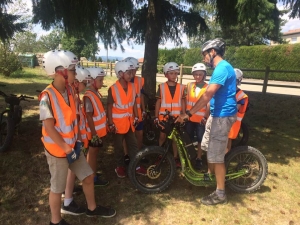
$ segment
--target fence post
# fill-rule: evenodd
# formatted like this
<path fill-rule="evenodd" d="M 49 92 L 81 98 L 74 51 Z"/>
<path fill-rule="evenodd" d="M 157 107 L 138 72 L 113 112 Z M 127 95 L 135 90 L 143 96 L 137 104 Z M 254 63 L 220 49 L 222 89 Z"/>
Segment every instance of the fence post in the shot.
<path fill-rule="evenodd" d="M 96 61 L 94 61 L 94 65 L 96 68 Z"/>
<path fill-rule="evenodd" d="M 267 66 L 265 71 L 265 75 L 263 85 L 262 93 L 265 95 L 266 93 L 268 83 L 268 79 L 270 71 L 270 66 Z"/>
<path fill-rule="evenodd" d="M 183 70 L 183 64 L 181 64 L 180 67 L 180 84 L 182 84 Z"/>
<path fill-rule="evenodd" d="M 110 62 L 110 75 L 112 78 L 112 62 Z"/>

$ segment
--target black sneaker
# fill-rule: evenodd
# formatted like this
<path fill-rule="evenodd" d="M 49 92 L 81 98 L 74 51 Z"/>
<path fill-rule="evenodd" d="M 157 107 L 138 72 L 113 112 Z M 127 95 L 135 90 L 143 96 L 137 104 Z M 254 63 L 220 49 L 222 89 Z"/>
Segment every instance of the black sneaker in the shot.
<path fill-rule="evenodd" d="M 124 161 L 125 165 L 129 165 L 130 161 L 130 158 L 128 154 L 124 156 Z"/>
<path fill-rule="evenodd" d="M 70 206 L 64 206 L 64 204 L 62 204 L 61 213 L 64 214 L 76 215 L 80 215 L 85 213 L 85 208 L 78 206 L 74 200 L 68 205 Z"/>
<path fill-rule="evenodd" d="M 202 166 L 203 166 L 202 159 L 198 158 L 196 158 L 195 168 L 198 170 L 201 170 Z"/>
<path fill-rule="evenodd" d="M 63 218 L 58 224 L 59 225 L 69 225 L 71 224 L 67 223 Z M 54 225 L 54 223 L 50 222 L 50 225 Z"/>
<path fill-rule="evenodd" d="M 106 186 L 109 184 L 109 181 L 104 180 L 99 178 L 98 176 L 96 180 L 94 180 L 94 185 L 95 187 Z"/>
<path fill-rule="evenodd" d="M 201 201 L 202 204 L 207 205 L 213 205 L 222 204 L 226 204 L 228 203 L 226 194 L 224 198 L 220 198 L 217 194 L 215 190 L 213 193 L 207 196 L 202 198 Z"/>
<path fill-rule="evenodd" d="M 73 195 L 78 194 L 83 192 L 82 186 L 74 186 L 73 193 Z M 63 198 L 65 196 L 65 192 L 63 192 L 62 195 Z"/>
<path fill-rule="evenodd" d="M 100 216 L 106 218 L 110 218 L 116 215 L 116 210 L 109 208 L 99 205 L 92 211 L 87 208 L 86 211 L 86 215 L 89 217 Z"/>

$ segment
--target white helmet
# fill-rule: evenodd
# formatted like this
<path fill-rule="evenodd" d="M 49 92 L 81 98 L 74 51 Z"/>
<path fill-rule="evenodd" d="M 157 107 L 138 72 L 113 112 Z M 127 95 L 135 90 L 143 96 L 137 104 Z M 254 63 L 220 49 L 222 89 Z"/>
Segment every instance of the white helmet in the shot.
<path fill-rule="evenodd" d="M 177 63 L 173 62 L 169 62 L 164 65 L 163 70 L 164 74 L 165 74 L 170 71 L 178 70 L 179 72 L 179 67 Z"/>
<path fill-rule="evenodd" d="M 68 69 L 70 65 L 76 65 L 78 61 L 78 59 L 72 52 L 65 50 L 53 50 L 44 54 L 42 63 L 45 70 L 48 76 L 49 75 L 50 76 L 55 74 L 55 68 L 59 67 L 60 66 L 65 67 L 63 68 Z"/>
<path fill-rule="evenodd" d="M 129 61 L 125 60 L 127 61 L 120 61 L 115 64 L 115 72 L 117 77 L 120 78 L 119 73 L 120 71 L 125 72 L 128 70 L 131 70 L 135 69 L 135 68 L 132 62 L 128 60 Z"/>
<path fill-rule="evenodd" d="M 192 73 L 195 71 L 205 71 L 206 73 L 206 66 L 202 63 L 199 63 L 195 64 L 192 68 Z"/>
<path fill-rule="evenodd" d="M 135 68 L 139 68 L 139 63 L 137 59 L 132 57 L 128 57 L 123 60 L 124 61 L 129 61 L 127 60 L 131 61 L 131 64 L 132 62 Z"/>
<path fill-rule="evenodd" d="M 80 66 L 77 66 L 76 69 L 76 77 L 75 77 L 79 82 L 83 82 L 85 80 L 87 81 L 91 79 L 91 75 L 89 71 L 86 69 Z"/>
<path fill-rule="evenodd" d="M 243 78 L 243 73 L 240 69 L 236 68 L 234 68 L 235 73 L 236 77 L 237 85 L 241 85 L 241 82 Z"/>
<path fill-rule="evenodd" d="M 100 67 L 91 67 L 87 69 L 89 70 L 87 71 L 89 71 L 92 78 L 95 79 L 100 76 L 101 77 L 107 76 L 106 75 L 106 74 L 104 70 Z"/>

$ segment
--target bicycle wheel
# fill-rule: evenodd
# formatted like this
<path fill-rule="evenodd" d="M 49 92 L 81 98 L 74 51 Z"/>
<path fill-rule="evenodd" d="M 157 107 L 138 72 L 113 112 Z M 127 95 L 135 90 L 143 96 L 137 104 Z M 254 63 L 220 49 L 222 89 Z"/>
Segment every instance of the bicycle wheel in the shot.
<path fill-rule="evenodd" d="M 237 138 L 232 141 L 232 146 L 235 147 L 245 145 L 247 144 L 249 137 L 249 130 L 247 124 L 246 124 L 242 122 L 241 121 L 241 125 Z"/>
<path fill-rule="evenodd" d="M 230 150 L 227 156 L 226 154 L 225 160 L 226 170 L 227 174 L 237 172 L 242 169 L 246 169 L 247 173 L 233 180 L 229 180 L 225 183 L 229 186 L 229 188 L 236 192 L 243 193 L 250 193 L 255 191 L 259 189 L 265 180 L 267 176 L 268 172 L 268 165 L 266 159 L 262 153 L 258 150 L 252 147 L 248 146 L 240 146 Z"/>
<path fill-rule="evenodd" d="M 129 166 L 128 175 L 130 180 L 137 189 L 142 192 L 148 194 L 161 192 L 168 188 L 172 181 L 174 180 L 176 168 L 174 159 L 170 153 L 167 153 L 166 157 L 162 161 L 162 156 L 165 152 L 164 148 L 157 146 L 150 146 L 139 152 L 131 162 Z M 145 176 L 140 175 L 136 173 L 136 168 L 140 166 L 144 167 L 147 172 Z M 148 160 L 141 160 L 145 158 Z"/>
<path fill-rule="evenodd" d="M 14 122 L 13 118 L 8 117 L 3 119 L 0 125 L 0 152 L 6 151 L 9 147 L 12 141 L 14 133 Z"/>

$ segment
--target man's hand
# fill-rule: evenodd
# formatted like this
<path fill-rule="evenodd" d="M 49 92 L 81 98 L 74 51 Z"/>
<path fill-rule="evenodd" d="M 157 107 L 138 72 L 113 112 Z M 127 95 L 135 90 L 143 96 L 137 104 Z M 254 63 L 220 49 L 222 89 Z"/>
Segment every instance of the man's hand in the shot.
<path fill-rule="evenodd" d="M 207 121 L 207 118 L 205 117 L 203 117 L 200 122 L 200 126 L 201 125 L 205 126 Z"/>
<path fill-rule="evenodd" d="M 175 123 L 179 122 L 180 123 L 186 122 L 189 118 L 189 116 L 188 115 L 184 113 L 185 114 L 180 114 L 177 118 L 175 122 Z"/>
<path fill-rule="evenodd" d="M 139 122 L 139 118 L 137 117 L 134 118 L 133 126 L 136 127 L 138 126 Z"/>

